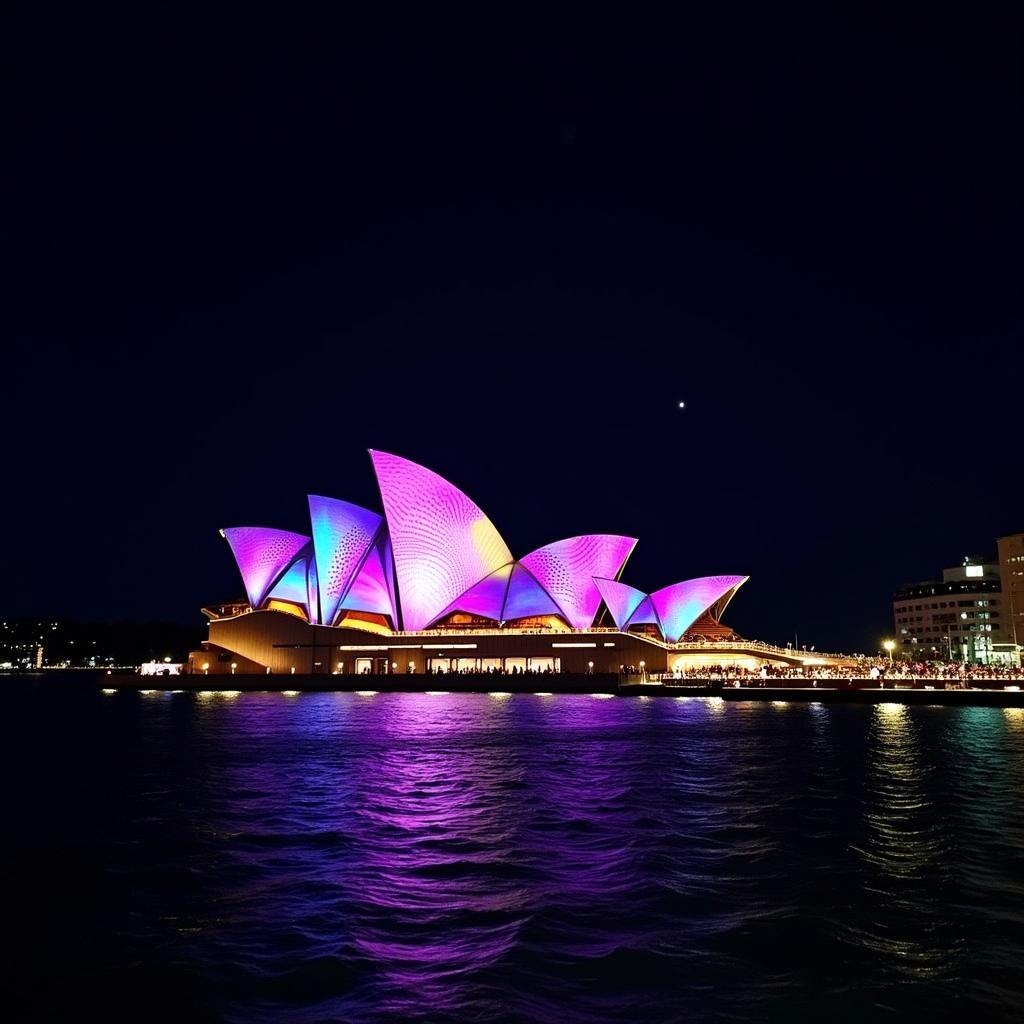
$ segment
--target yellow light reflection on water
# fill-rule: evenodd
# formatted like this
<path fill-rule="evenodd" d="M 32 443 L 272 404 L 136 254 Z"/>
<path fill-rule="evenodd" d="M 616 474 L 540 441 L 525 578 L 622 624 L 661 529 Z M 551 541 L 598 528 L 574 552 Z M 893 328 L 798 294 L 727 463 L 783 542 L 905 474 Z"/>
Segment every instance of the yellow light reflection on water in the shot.
<path fill-rule="evenodd" d="M 379 691 L 371 690 L 362 690 L 358 691 L 355 691 L 358 696 L 367 697 L 371 697 L 377 695 Z"/>
<path fill-rule="evenodd" d="M 889 718 L 899 718 L 906 713 L 906 706 L 902 704 L 893 702 L 887 702 L 876 705 L 882 715 Z"/>
<path fill-rule="evenodd" d="M 281 691 L 282 695 L 288 697 L 295 697 L 299 696 L 301 691 L 295 690 L 285 690 Z"/>
<path fill-rule="evenodd" d="M 505 699 L 510 697 L 512 693 L 506 692 L 495 692 L 491 692 L 487 695 L 496 699 Z"/>
<path fill-rule="evenodd" d="M 102 691 L 103 694 L 108 695 L 112 695 L 117 693 L 117 689 L 105 688 Z"/>

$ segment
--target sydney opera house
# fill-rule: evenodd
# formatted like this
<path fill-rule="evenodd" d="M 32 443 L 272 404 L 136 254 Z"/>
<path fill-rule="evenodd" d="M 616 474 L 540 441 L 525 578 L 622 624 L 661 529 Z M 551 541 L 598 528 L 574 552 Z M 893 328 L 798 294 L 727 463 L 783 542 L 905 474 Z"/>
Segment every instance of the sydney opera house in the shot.
<path fill-rule="evenodd" d="M 677 670 L 696 659 L 737 658 L 741 645 L 720 619 L 746 576 L 724 575 L 689 579 L 646 593 L 620 580 L 637 539 L 615 534 L 591 534 L 558 540 L 516 559 L 489 518 L 465 493 L 427 468 L 386 452 L 370 451 L 384 514 L 333 498 L 309 495 L 309 534 L 258 526 L 232 526 L 221 531 L 236 561 L 247 599 L 204 609 L 209 619 L 209 641 L 189 659 L 191 670 L 209 673 L 430 673 L 442 671 L 661 672 Z"/>

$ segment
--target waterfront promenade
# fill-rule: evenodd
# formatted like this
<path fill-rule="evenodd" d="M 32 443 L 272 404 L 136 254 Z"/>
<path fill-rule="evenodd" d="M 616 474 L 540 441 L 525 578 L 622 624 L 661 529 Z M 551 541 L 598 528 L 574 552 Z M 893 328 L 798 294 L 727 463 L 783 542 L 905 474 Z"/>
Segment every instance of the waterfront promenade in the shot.
<path fill-rule="evenodd" d="M 451 693 L 487 693 L 586 694 L 631 697 L 717 697 L 728 701 L 937 704 L 1024 707 L 1024 692 L 1017 677 L 978 679 L 976 685 L 921 678 L 882 681 L 851 676 L 839 678 L 773 677 L 768 680 L 746 677 L 648 678 L 610 674 L 482 673 L 450 673 L 446 674 L 326 675 L 203 675 L 143 676 L 136 674 L 96 674 L 88 677 L 89 683 L 107 691 L 227 693 L 246 692 L 349 692 L 367 695 L 392 692 Z"/>

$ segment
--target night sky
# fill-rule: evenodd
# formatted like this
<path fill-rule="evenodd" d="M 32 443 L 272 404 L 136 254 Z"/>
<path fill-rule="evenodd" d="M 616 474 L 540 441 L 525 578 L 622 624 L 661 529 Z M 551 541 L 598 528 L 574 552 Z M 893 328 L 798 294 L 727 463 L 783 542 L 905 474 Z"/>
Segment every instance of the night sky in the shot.
<path fill-rule="evenodd" d="M 9 267 L 2 405 L 5 535 L 0 614 L 201 621 L 199 606 L 243 594 L 220 526 L 251 524 L 306 530 L 305 494 L 322 493 L 380 508 L 367 447 L 389 450 L 434 468 L 477 500 L 518 556 L 565 535 L 602 530 L 641 538 L 623 579 L 647 590 L 703 573 L 750 573 L 728 619 L 742 634 L 833 649 L 874 648 L 890 628 L 891 589 L 993 548 L 996 535 L 1024 530 L 1021 448 L 1021 28 L 1015 4 L 831 4 L 772 11 L 772 5 L 332 4 L 320 10 L 177 4 L 54 7 L 37 15 L 13 50 L 15 116 L 4 166 Z"/>

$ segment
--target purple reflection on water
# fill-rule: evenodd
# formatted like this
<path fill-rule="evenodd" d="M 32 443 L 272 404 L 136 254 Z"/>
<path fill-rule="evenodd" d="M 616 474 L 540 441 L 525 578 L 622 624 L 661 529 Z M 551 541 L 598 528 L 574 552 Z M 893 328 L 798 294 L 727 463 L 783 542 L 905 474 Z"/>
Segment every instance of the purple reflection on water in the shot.
<path fill-rule="evenodd" d="M 61 934 L 63 952 L 33 989 L 41 1000 L 62 992 L 71 1007 L 140 1019 L 222 1019 L 230 1021 L 423 1020 L 629 1021 L 811 1019 L 840 1004 L 852 1019 L 868 1019 L 881 1003 L 908 1020 L 936 1019 L 951 1005 L 996 1016 L 1019 1003 L 1021 984 L 999 967 L 1024 955 L 1024 807 L 1024 726 L 997 709 L 869 708 L 729 703 L 721 700 L 413 694 L 86 695 L 62 703 L 30 702 L 9 708 L 20 727 L 8 745 L 22 779 L 9 812 L 8 854 L 17 864 L 15 976 L 33 977 L 27 954 Z M 18 741 L 44 721 L 47 748 Z"/>

